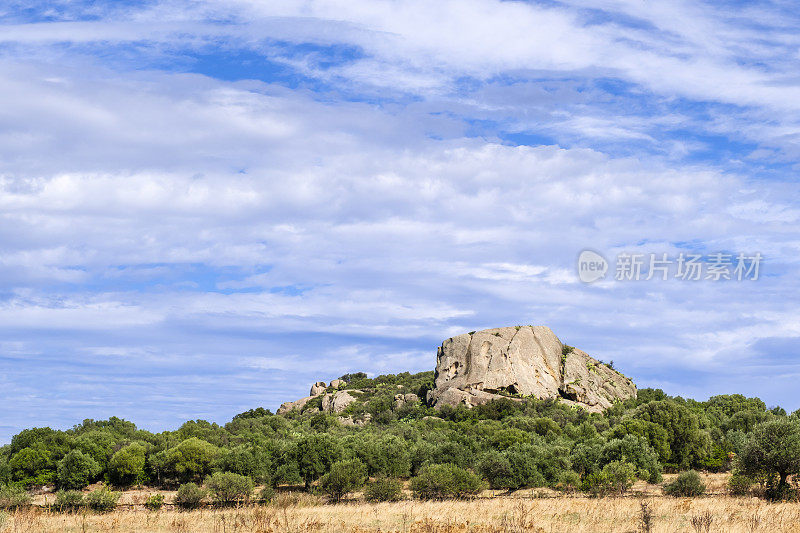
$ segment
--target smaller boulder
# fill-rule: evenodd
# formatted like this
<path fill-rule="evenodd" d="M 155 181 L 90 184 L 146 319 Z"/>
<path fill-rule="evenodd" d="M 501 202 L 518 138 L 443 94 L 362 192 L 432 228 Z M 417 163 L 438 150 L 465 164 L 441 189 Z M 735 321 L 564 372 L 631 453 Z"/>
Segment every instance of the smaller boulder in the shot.
<path fill-rule="evenodd" d="M 330 386 L 338 390 L 339 389 L 346 385 L 346 381 L 339 379 L 335 379 L 331 381 Z"/>
<path fill-rule="evenodd" d="M 313 384 L 310 390 L 310 396 L 317 396 L 325 392 L 327 386 L 325 382 L 320 381 Z"/>
<path fill-rule="evenodd" d="M 420 400 L 418 395 L 413 393 L 408 393 L 406 394 L 396 394 L 394 397 L 394 404 L 393 406 L 394 410 L 400 409 L 406 405 L 412 405 L 419 402 Z"/>
<path fill-rule="evenodd" d="M 306 403 L 316 396 L 307 396 L 309 397 L 302 398 L 296 401 L 292 402 L 285 402 L 278 408 L 277 413 L 279 415 L 284 414 L 295 409 L 302 410 Z"/>

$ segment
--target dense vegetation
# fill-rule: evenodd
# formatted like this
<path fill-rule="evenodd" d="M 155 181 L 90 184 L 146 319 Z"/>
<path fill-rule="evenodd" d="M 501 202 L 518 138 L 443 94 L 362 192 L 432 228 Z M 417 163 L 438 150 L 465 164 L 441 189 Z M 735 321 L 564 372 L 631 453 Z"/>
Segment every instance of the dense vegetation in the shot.
<path fill-rule="evenodd" d="M 312 401 L 302 411 L 279 416 L 261 408 L 239 414 L 223 426 L 201 420 L 187 422 L 176 430 L 156 434 L 136 428 L 135 424 L 115 417 L 105 421 L 87 420 L 66 432 L 43 428 L 25 429 L 0 450 L 0 488 L 8 494 L 18 494 L 19 489 L 51 484 L 64 491 L 63 505 L 73 505 L 74 491 L 99 480 L 117 488 L 140 484 L 165 487 L 184 486 L 181 496 L 189 507 L 208 495 L 221 504 L 249 496 L 255 485 L 265 485 L 265 495 L 276 485 L 303 485 L 306 490 L 324 490 L 336 501 L 373 478 L 366 495 L 374 500 L 399 498 L 398 478 L 412 478 L 413 493 L 422 498 L 463 497 L 489 486 L 500 490 L 547 486 L 564 490 L 582 490 L 598 494 L 626 491 L 637 478 L 659 483 L 662 472 L 697 470 L 722 471 L 737 469 L 737 484 L 760 482 L 773 497 L 785 497 L 791 488 L 787 480 L 800 470 L 800 417 L 777 408 L 768 409 L 761 400 L 737 395 L 715 396 L 704 402 L 668 396 L 662 391 L 649 389 L 599 415 L 553 401 L 506 398 L 473 408 L 428 408 L 423 402 L 395 404 L 395 394 L 413 392 L 423 398 L 432 385 L 432 372 L 380 376 L 372 380 L 362 373 L 345 375 L 346 388 L 364 390 L 343 414 L 351 420 L 370 420 L 362 426 L 344 424 L 339 416 L 322 413 Z M 692 473 L 671 489 L 676 494 L 703 492 Z M 114 498 L 104 492 L 95 498 Z"/>

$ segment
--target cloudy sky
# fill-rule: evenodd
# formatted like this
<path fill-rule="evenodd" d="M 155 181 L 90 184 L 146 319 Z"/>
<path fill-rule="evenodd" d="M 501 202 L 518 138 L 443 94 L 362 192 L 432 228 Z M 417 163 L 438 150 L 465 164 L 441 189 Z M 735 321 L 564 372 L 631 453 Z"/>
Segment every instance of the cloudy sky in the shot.
<path fill-rule="evenodd" d="M 150 1 L 5 0 L 0 12 L 0 443 L 25 426 L 69 427 L 85 418 L 124 417 L 155 431 L 198 417 L 223 423 L 239 412 L 304 396 L 311 382 L 361 370 L 373 373 L 432 370 L 437 346 L 447 336 L 481 328 L 521 324 L 549 325 L 563 341 L 609 361 L 640 384 L 699 399 L 723 392 L 755 395 L 791 410 L 800 408 L 796 392 L 800 369 L 800 278 L 800 194 L 796 177 L 800 160 L 800 19 L 794 2 L 596 0 L 527 2 L 487 0 Z M 758 281 L 613 280 L 618 253 L 719 253 L 764 255 Z M 589 285 L 577 279 L 576 256 L 587 247 L 610 259 L 607 279 Z"/>

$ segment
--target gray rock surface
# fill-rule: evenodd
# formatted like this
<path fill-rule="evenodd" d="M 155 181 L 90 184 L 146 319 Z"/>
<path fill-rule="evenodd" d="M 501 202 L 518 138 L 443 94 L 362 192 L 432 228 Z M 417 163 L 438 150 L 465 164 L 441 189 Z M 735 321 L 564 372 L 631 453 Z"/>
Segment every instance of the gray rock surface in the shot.
<path fill-rule="evenodd" d="M 296 409 L 298 410 L 302 410 L 306 403 L 317 396 L 308 396 L 293 402 L 286 402 L 281 405 L 278 409 L 276 413 L 280 415 Z"/>
<path fill-rule="evenodd" d="M 350 393 L 359 393 L 362 391 L 356 390 L 344 390 L 333 393 L 327 393 L 323 396 L 322 403 L 322 411 L 324 412 L 337 414 L 343 412 L 347 407 L 349 405 L 358 399 Z"/>
<path fill-rule="evenodd" d="M 316 396 L 321 394 L 325 392 L 327 386 L 325 382 L 320 381 L 313 384 L 310 390 L 310 395 L 312 396 Z"/>
<path fill-rule="evenodd" d="M 413 393 L 408 393 L 406 394 L 396 394 L 394 397 L 394 401 L 393 406 L 394 410 L 398 410 L 406 405 L 412 405 L 417 403 L 421 400 L 418 395 Z"/>
<path fill-rule="evenodd" d="M 532 396 L 540 399 L 560 398 L 568 403 L 598 412 L 610 407 L 615 400 L 622 400 L 636 396 L 636 388 L 629 379 L 576 349 L 564 354 L 563 344 L 549 328 L 542 326 L 525 326 L 490 329 L 461 335 L 445 340 L 438 351 L 435 378 L 435 389 L 429 392 L 428 401 L 435 406 L 464 404 L 470 407 L 504 396 Z"/>

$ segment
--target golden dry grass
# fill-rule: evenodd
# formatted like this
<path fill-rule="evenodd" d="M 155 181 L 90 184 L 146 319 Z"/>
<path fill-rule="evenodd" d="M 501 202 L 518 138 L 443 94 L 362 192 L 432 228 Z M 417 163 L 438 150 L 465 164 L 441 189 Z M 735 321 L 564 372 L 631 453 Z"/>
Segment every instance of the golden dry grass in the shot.
<path fill-rule="evenodd" d="M 225 510 L 202 510 L 187 512 L 164 510 L 156 513 L 139 510 L 120 510 L 106 515 L 84 514 L 57 514 L 35 508 L 8 514 L 1 532 L 26 533 L 116 532 L 190 533 L 275 533 L 279 532 L 350 533 L 386 532 L 427 533 L 619 532 L 639 531 L 640 501 L 650 504 L 654 518 L 652 531 L 660 533 L 685 531 L 696 532 L 691 519 L 708 512 L 712 519 L 710 531 L 730 533 L 773 532 L 800 532 L 800 503 L 770 504 L 758 499 L 721 496 L 687 499 L 661 497 L 589 499 L 584 497 L 530 498 L 506 496 L 465 501 L 428 502 L 410 501 L 375 504 L 358 503 L 327 505 L 308 498 L 269 505 Z"/>
<path fill-rule="evenodd" d="M 280 493 L 273 504 L 224 510 L 205 509 L 187 512 L 166 509 L 159 512 L 149 512 L 140 507 L 119 510 L 109 514 L 59 514 L 36 508 L 6 514 L 4 525 L 0 525 L 1 533 L 73 533 L 96 532 L 191 533 L 369 533 L 386 532 L 409 533 L 573 533 L 624 533 L 640 531 L 641 503 L 646 501 L 653 513 L 653 533 L 689 532 L 708 533 L 800 532 L 800 503 L 771 504 L 757 498 L 725 496 L 724 491 L 727 474 L 703 475 L 711 496 L 678 499 L 662 496 L 659 486 L 637 483 L 633 495 L 617 498 L 592 499 L 579 495 L 567 496 L 540 489 L 520 491 L 510 495 L 487 492 L 480 498 L 468 501 L 423 502 L 410 500 L 393 503 L 370 504 L 359 502 L 331 505 L 316 497 L 301 493 Z M 126 503 L 141 503 L 150 491 L 139 490 L 126 493 L 123 499 Z M 691 521 L 707 514 L 712 522 L 708 531 Z"/>

